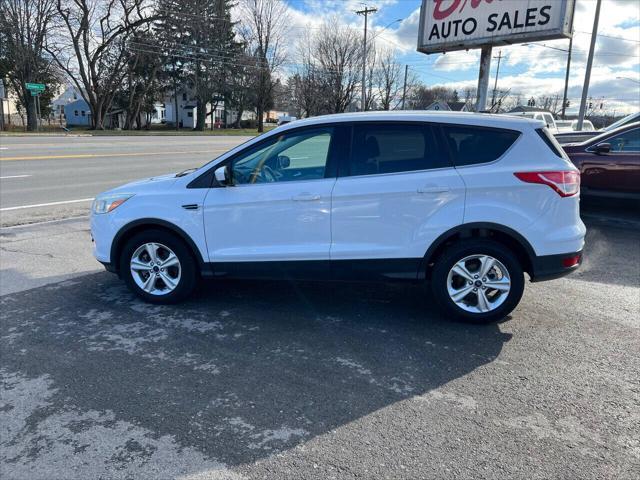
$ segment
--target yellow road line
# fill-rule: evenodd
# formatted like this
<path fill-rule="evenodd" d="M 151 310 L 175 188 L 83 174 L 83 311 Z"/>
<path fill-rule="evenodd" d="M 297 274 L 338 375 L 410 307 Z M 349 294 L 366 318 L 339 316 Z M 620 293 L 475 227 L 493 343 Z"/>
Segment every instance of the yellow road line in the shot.
<path fill-rule="evenodd" d="M 106 154 L 80 154 L 58 155 L 34 156 L 24 156 L 4 157 L 0 156 L 0 161 L 10 161 L 33 160 L 62 159 L 98 158 L 101 157 L 126 157 L 141 156 L 164 155 L 186 154 L 213 153 L 221 151 L 212 149 L 211 150 L 197 151 L 192 150 L 188 151 L 158 152 L 117 153 Z"/>

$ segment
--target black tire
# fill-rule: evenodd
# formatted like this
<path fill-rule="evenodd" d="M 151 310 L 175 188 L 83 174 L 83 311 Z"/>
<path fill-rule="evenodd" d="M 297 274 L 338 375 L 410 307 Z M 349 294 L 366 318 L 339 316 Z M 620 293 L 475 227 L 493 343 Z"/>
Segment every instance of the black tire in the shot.
<path fill-rule="evenodd" d="M 134 293 L 147 302 L 157 304 L 170 304 L 179 302 L 191 295 L 197 285 L 198 273 L 197 263 L 191 251 L 184 241 L 175 235 L 164 230 L 151 229 L 136 234 L 127 241 L 122 250 L 119 261 L 119 271 L 126 284 Z M 147 292 L 140 287 L 134 279 L 130 267 L 131 258 L 138 248 L 147 243 L 160 243 L 172 250 L 178 258 L 180 265 L 180 277 L 178 283 L 172 291 L 161 295 L 155 295 Z"/>
<path fill-rule="evenodd" d="M 495 241 L 484 239 L 472 239 L 458 242 L 448 247 L 440 257 L 435 261 L 431 277 L 431 287 L 435 301 L 442 312 L 445 318 L 469 323 L 484 324 L 499 321 L 506 317 L 518 304 L 521 299 L 524 289 L 524 276 L 522 267 L 516 256 L 505 246 Z M 451 298 L 447 289 L 448 274 L 456 263 L 465 258 L 473 255 L 489 255 L 502 263 L 508 272 L 511 282 L 511 287 L 503 303 L 493 310 L 481 313 L 470 312 L 457 305 Z"/>

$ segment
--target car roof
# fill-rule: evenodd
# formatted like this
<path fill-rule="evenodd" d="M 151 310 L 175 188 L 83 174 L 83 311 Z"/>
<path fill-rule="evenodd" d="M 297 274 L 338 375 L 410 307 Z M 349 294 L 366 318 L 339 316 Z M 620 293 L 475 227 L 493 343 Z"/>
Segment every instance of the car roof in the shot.
<path fill-rule="evenodd" d="M 522 129 L 540 127 L 544 122 L 519 116 L 466 112 L 452 112 L 413 110 L 415 111 L 402 110 L 398 111 L 379 111 L 332 114 L 300 119 L 278 128 L 277 131 L 283 131 L 304 126 L 322 125 L 331 123 L 350 122 L 385 121 L 396 122 L 409 121 L 443 123 L 447 123 L 500 128 L 521 130 Z"/>

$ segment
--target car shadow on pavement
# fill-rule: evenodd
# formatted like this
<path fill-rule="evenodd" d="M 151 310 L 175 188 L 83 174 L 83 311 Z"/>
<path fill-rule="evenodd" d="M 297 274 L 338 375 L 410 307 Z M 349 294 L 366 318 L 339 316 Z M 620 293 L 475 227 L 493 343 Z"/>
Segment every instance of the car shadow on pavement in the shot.
<path fill-rule="evenodd" d="M 390 405 L 415 396 L 421 396 L 496 359 L 510 334 L 502 333 L 499 325 L 475 326 L 447 322 L 437 316 L 423 287 L 411 285 L 330 284 L 281 282 L 210 282 L 191 301 L 175 306 L 153 306 L 135 299 L 114 275 L 101 273 L 2 297 L 2 369 L 31 378 L 46 377 L 53 387 L 44 405 L 28 417 L 25 428 L 36 431 L 49 415 L 70 409 L 77 412 L 112 412 L 116 420 L 146 428 L 156 436 L 170 435 L 182 447 L 191 447 L 230 466 L 245 464 L 295 446 Z M 37 435 L 23 455 L 30 455 L 42 446 L 42 437 Z M 67 428 L 90 429 L 92 420 L 87 417 Z M 99 438 L 93 448 L 101 448 Z"/>

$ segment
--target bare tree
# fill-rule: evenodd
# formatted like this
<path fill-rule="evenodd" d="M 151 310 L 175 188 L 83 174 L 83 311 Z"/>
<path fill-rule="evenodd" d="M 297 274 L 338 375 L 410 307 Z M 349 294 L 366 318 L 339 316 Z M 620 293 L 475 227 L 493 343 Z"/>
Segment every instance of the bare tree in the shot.
<path fill-rule="evenodd" d="M 143 124 L 141 118 L 142 114 L 151 114 L 154 110 L 153 104 L 162 89 L 159 73 L 163 65 L 164 58 L 149 50 L 139 50 L 138 45 L 153 44 L 156 40 L 151 31 L 142 31 L 131 37 L 132 41 L 129 49 L 124 82 L 117 99 L 126 112 L 124 129 L 142 128 Z M 148 118 L 144 126 L 149 127 Z"/>
<path fill-rule="evenodd" d="M 383 49 L 379 55 L 378 67 L 376 71 L 376 81 L 379 91 L 380 106 L 384 110 L 396 109 L 402 101 L 402 94 L 405 85 L 404 70 L 403 66 L 399 62 L 395 50 L 391 49 Z M 406 79 L 407 85 L 407 90 L 411 91 L 417 80 L 415 74 L 409 72 Z"/>
<path fill-rule="evenodd" d="M 277 0 L 242 0 L 240 7 L 242 22 L 241 34 L 251 49 L 258 62 L 258 68 L 256 72 L 255 103 L 258 122 L 258 132 L 263 132 L 264 113 L 272 105 L 273 99 L 274 74 L 281 66 L 285 59 L 285 31 L 288 20 L 288 8 L 285 2 Z"/>
<path fill-rule="evenodd" d="M 536 105 L 542 108 L 551 112 L 555 115 L 558 115 L 562 109 L 562 100 L 561 95 L 558 93 L 554 95 L 545 95 L 538 97 Z"/>
<path fill-rule="evenodd" d="M 373 110 L 377 109 L 377 102 L 380 93 L 377 82 L 378 78 L 377 74 L 378 72 L 378 51 L 375 42 L 371 41 L 367 47 L 366 63 L 365 84 L 366 93 L 365 100 L 365 110 Z"/>
<path fill-rule="evenodd" d="M 46 50 L 74 84 L 91 108 L 92 129 L 103 129 L 105 117 L 111 107 L 115 95 L 124 80 L 128 58 L 127 51 L 127 40 L 136 30 L 154 20 L 150 0 L 56 0 L 56 8 L 59 20 L 59 31 L 55 38 L 49 37 Z"/>
<path fill-rule="evenodd" d="M 434 101 L 455 102 L 459 101 L 457 91 L 451 88 L 440 86 L 428 87 L 424 85 L 418 85 L 413 89 L 410 101 L 411 108 L 416 109 L 425 109 L 431 105 Z"/>
<path fill-rule="evenodd" d="M 35 130 L 37 126 L 37 119 L 35 98 L 26 87 L 25 83 L 48 83 L 48 89 L 43 96 L 50 99 L 54 92 L 54 86 L 58 84 L 57 73 L 49 60 L 44 57 L 44 48 L 45 42 L 53 23 L 53 17 L 55 13 L 55 0 L 0 0 L 0 34 L 1 42 L 0 65 L 0 74 L 3 79 L 7 76 L 12 91 L 17 95 L 19 106 L 26 111 L 28 130 Z"/>
<path fill-rule="evenodd" d="M 321 77 L 317 63 L 314 57 L 314 47 L 311 37 L 307 35 L 298 42 L 297 53 L 299 65 L 296 74 L 289 79 L 290 93 L 297 114 L 302 117 L 310 117 L 322 113 L 324 105 L 324 99 L 321 93 Z"/>
<path fill-rule="evenodd" d="M 323 94 L 328 106 L 328 110 L 332 113 L 344 112 L 354 99 L 359 81 L 362 64 L 361 59 L 361 41 L 360 36 L 347 26 L 342 25 L 338 18 L 330 18 L 323 23 L 313 40 L 313 48 L 315 59 L 320 71 Z"/>
<path fill-rule="evenodd" d="M 470 87 L 466 87 L 464 91 L 464 95 L 463 100 L 465 104 L 470 111 L 474 111 L 475 107 L 475 100 L 477 95 L 476 91 L 477 90 Z"/>

